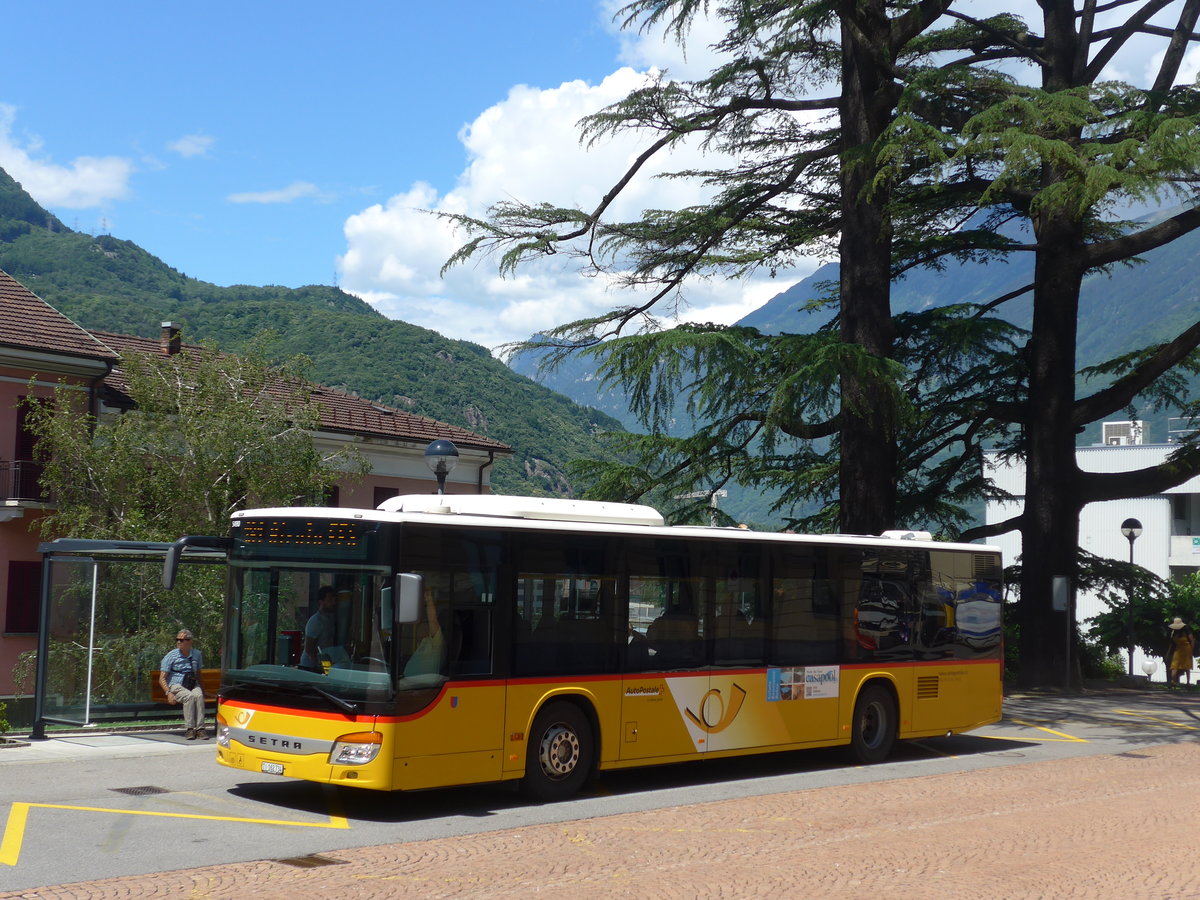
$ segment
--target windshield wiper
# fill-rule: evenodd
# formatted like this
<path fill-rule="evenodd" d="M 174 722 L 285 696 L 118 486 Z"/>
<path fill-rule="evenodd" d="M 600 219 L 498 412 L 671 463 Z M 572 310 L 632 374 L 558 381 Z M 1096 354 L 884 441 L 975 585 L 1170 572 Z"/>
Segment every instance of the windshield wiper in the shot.
<path fill-rule="evenodd" d="M 349 714 L 356 714 L 358 711 L 358 706 L 319 687 L 314 685 L 308 685 L 313 691 L 329 700 L 345 712 Z"/>

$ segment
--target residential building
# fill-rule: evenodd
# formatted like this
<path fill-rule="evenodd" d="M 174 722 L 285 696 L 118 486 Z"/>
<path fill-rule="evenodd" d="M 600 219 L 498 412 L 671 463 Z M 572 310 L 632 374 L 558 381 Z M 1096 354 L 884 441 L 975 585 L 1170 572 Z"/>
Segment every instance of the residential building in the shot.
<path fill-rule="evenodd" d="M 38 545 L 44 538 L 32 526 L 52 508 L 52 499 L 42 495 L 31 435 L 24 425 L 23 398 L 50 396 L 59 383 L 87 395 L 87 407 L 97 416 L 116 415 L 130 405 L 120 367 L 120 353 L 136 352 L 195 355 L 199 348 L 182 344 L 178 328 L 165 322 L 158 340 L 86 330 L 59 313 L 9 275 L 0 270 L 0 649 L 0 700 L 15 696 L 11 672 L 19 654 L 36 646 L 41 569 Z M 385 498 L 402 493 L 427 493 L 437 488 L 423 456 L 426 446 L 437 438 L 453 441 L 459 451 L 459 463 L 446 480 L 447 493 L 488 493 L 493 462 L 511 455 L 511 448 L 500 442 L 457 427 L 316 385 L 310 398 L 317 404 L 320 425 L 313 435 L 319 449 L 331 450 L 351 443 L 371 464 L 368 476 L 341 484 L 329 504 L 344 507 L 375 507 Z"/>
<path fill-rule="evenodd" d="M 1133 562 L 1166 580 L 1200 570 L 1200 476 L 1158 495 L 1088 504 L 1081 512 L 1079 524 L 1079 544 L 1084 550 L 1101 557 Z M 1141 444 L 1145 429 L 1140 422 L 1104 422 L 1104 444 L 1077 448 L 1076 457 L 1079 468 L 1085 472 L 1114 473 L 1138 470 L 1162 463 L 1176 447 L 1173 443 Z M 1004 460 L 995 452 L 987 452 L 984 459 L 985 471 L 998 488 L 1012 495 L 1013 500 L 988 502 L 985 515 L 987 524 L 999 523 L 1019 514 L 1023 507 L 1025 490 L 1025 467 L 1022 460 Z M 1106 604 L 1092 592 L 1079 592 L 1076 597 L 1076 619 L 1086 629 L 1087 620 L 1108 609 Z M 1021 535 L 1014 531 L 988 540 L 1003 549 L 1006 566 L 1016 562 L 1021 552 Z M 1154 666 L 1153 680 L 1165 680 L 1162 657 L 1146 657 L 1137 649 L 1131 664 L 1135 675 L 1144 674 L 1143 663 Z M 1122 523 L 1131 517 L 1141 522 L 1142 533 L 1131 543 L 1122 532 Z M 1182 434 L 1186 424 L 1175 419 Z"/>

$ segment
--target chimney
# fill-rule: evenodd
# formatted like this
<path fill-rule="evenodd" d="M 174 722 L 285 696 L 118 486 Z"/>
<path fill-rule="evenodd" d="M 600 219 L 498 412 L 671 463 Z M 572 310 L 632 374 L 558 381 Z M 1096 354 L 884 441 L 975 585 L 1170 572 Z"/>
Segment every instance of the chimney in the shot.
<path fill-rule="evenodd" d="M 178 353 L 181 347 L 180 327 L 169 321 L 161 323 L 160 346 L 160 352 L 166 355 L 174 355 Z"/>

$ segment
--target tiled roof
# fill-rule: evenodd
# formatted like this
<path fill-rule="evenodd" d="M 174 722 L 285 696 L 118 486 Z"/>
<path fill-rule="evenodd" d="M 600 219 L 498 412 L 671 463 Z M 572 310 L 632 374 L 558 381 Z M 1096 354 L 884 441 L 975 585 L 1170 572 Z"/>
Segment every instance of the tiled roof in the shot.
<path fill-rule="evenodd" d="M 30 350 L 96 359 L 115 360 L 115 354 L 81 327 L 51 307 L 8 274 L 0 270 L 0 344 Z"/>
<path fill-rule="evenodd" d="M 356 397 L 341 391 L 318 385 L 311 385 L 311 397 L 317 404 L 322 429 L 345 433 L 369 435 L 398 440 L 426 443 L 438 439 L 448 439 L 461 447 L 507 454 L 513 452 L 508 445 L 455 426 Z M 117 353 L 136 352 L 155 354 L 161 352 L 160 340 L 96 331 L 89 334 Z M 119 367 L 105 381 L 106 387 L 123 394 L 127 386 Z M 177 353 L 184 359 L 198 359 L 202 348 L 192 345 L 182 345 Z M 275 392 L 282 401 L 288 396 L 285 386 L 281 383 Z"/>
<path fill-rule="evenodd" d="M 161 353 L 159 340 L 102 332 L 89 332 L 58 312 L 5 272 L 0 269 L 0 344 L 35 351 L 116 362 L 120 353 L 130 351 Z M 312 385 L 312 397 L 318 404 L 321 427 L 326 430 L 423 443 L 444 437 L 466 448 L 510 454 L 509 446 L 465 429 L 372 402 L 324 386 Z M 119 367 L 106 378 L 105 386 L 121 395 L 125 392 L 126 385 Z M 180 351 L 186 358 L 197 354 L 201 348 L 184 344 Z M 282 401 L 288 394 L 281 383 L 276 393 Z"/>

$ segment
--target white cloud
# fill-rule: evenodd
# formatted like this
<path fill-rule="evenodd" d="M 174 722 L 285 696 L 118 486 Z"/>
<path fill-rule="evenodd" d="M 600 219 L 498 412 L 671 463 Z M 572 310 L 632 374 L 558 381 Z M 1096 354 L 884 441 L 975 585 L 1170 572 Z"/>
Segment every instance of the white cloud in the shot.
<path fill-rule="evenodd" d="M 215 138 L 201 134 L 190 134 L 170 142 L 166 145 L 167 149 L 186 158 L 205 156 L 215 143 Z"/>
<path fill-rule="evenodd" d="M 1179 74 L 1175 80 L 1176 84 L 1192 84 L 1200 75 L 1200 47 L 1192 49 L 1185 55 L 1181 64 Z M 1152 83 L 1165 57 L 1165 48 L 1154 53 L 1146 63 L 1143 78 L 1143 83 L 1148 84 Z"/>
<path fill-rule="evenodd" d="M 17 109 L 10 105 L 0 103 L 0 164 L 37 202 L 50 207 L 80 209 L 97 207 L 107 202 L 124 198 L 129 194 L 129 181 L 134 171 L 133 163 L 128 158 L 113 156 L 78 156 L 66 166 L 55 163 L 44 157 L 40 139 L 30 136 L 23 140 L 12 133 Z"/>
<path fill-rule="evenodd" d="M 711 47 L 724 37 L 727 26 L 718 19 L 701 11 L 692 20 L 682 45 L 674 36 L 668 36 L 664 25 L 657 25 L 644 32 L 637 29 L 618 31 L 620 10 L 627 5 L 628 0 L 604 0 L 602 7 L 611 29 L 618 36 L 620 43 L 619 61 L 636 68 L 665 70 L 674 79 L 694 79 L 702 77 L 712 71 L 720 57 Z"/>
<path fill-rule="evenodd" d="M 454 188 L 443 194 L 423 182 L 350 217 L 343 226 L 348 248 L 339 261 L 342 287 L 373 304 L 386 315 L 490 347 L 526 338 L 539 331 L 642 299 L 638 294 L 614 290 L 609 279 L 581 276 L 576 265 L 563 254 L 523 265 L 515 278 L 498 278 L 496 259 L 480 257 L 439 276 L 439 269 L 467 237 L 431 213 L 444 212 L 483 216 L 492 204 L 507 199 L 592 209 L 649 141 L 645 135 L 627 134 L 607 139 L 586 150 L 579 145 L 578 120 L 625 96 L 646 80 L 647 74 L 625 67 L 593 86 L 577 80 L 547 90 L 515 86 L 504 101 L 484 111 L 460 133 L 468 161 Z M 645 208 L 676 208 L 704 201 L 705 189 L 694 180 L 662 180 L 652 176 L 668 167 L 665 161 L 636 176 L 609 212 L 609 219 L 637 217 Z M 732 322 L 765 300 L 755 281 L 737 282 L 715 278 L 688 289 L 687 320 Z M 669 161 L 671 169 L 697 165 L 702 157 L 695 148 L 684 148 Z M 768 297 L 787 287 L 787 280 L 771 283 Z"/>
<path fill-rule="evenodd" d="M 231 194 L 226 197 L 227 202 L 239 204 L 283 204 L 290 203 L 303 198 L 314 197 L 320 199 L 324 197 L 322 193 L 314 184 L 304 181 L 297 181 L 282 189 L 270 190 L 255 192 L 244 192 Z"/>

